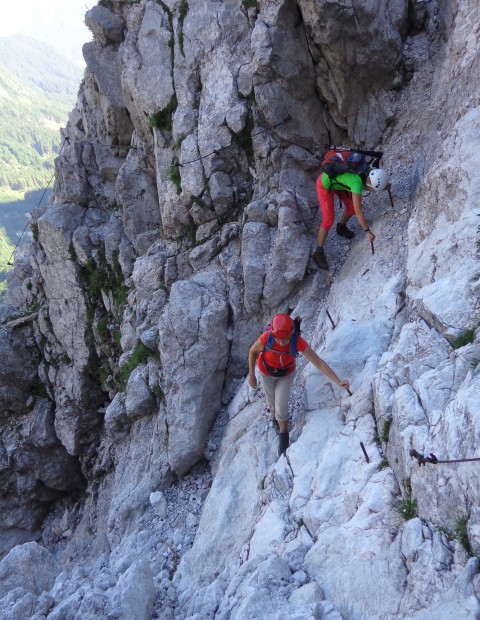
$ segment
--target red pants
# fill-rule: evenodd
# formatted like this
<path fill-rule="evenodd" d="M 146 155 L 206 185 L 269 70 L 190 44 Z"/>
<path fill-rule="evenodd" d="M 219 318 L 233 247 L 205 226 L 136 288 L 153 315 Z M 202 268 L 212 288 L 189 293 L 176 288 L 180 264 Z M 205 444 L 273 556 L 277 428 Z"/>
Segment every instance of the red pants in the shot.
<path fill-rule="evenodd" d="M 346 213 L 350 216 L 355 214 L 351 193 L 343 190 L 328 190 L 323 187 L 320 175 L 316 183 L 316 189 L 322 215 L 322 220 L 320 228 L 327 230 L 331 227 L 334 221 L 334 197 L 338 196 L 345 207 Z"/>

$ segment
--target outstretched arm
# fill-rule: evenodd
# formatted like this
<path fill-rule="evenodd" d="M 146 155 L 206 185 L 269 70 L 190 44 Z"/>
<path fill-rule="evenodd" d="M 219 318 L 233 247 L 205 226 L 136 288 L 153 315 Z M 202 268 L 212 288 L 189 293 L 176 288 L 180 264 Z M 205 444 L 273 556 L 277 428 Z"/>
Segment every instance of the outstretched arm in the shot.
<path fill-rule="evenodd" d="M 349 386 L 349 382 L 347 380 L 343 380 L 339 379 L 335 372 L 330 368 L 326 362 L 317 355 L 309 345 L 307 345 L 307 348 L 303 351 L 303 355 L 320 371 L 340 387 L 348 390 Z"/>
<path fill-rule="evenodd" d="M 370 241 L 372 242 L 375 240 L 375 236 L 369 229 L 369 227 L 363 212 L 361 199 L 361 195 L 352 193 L 352 199 L 355 212 L 357 218 L 361 226 L 366 233 Z"/>
<path fill-rule="evenodd" d="M 257 355 L 264 350 L 264 346 L 259 338 L 251 347 L 249 351 L 249 356 L 248 360 L 249 366 L 249 383 L 252 388 L 257 388 L 257 381 L 255 375 L 255 364 Z"/>

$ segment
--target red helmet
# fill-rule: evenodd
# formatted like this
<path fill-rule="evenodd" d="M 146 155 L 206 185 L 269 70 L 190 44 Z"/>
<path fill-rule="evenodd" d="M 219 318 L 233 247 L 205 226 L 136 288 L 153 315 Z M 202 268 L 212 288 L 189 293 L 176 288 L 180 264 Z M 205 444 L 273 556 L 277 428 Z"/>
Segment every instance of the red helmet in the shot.
<path fill-rule="evenodd" d="M 293 333 L 294 329 L 294 322 L 291 317 L 287 314 L 278 314 L 272 319 L 271 330 L 273 336 L 279 339 L 290 339 Z"/>

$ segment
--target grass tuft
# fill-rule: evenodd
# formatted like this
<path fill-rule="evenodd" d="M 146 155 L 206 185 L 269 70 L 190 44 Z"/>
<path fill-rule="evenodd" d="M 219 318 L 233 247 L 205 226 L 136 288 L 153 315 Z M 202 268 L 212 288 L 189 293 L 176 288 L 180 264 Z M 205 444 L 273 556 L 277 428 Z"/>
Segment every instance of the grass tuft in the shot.
<path fill-rule="evenodd" d="M 382 434 L 380 438 L 383 443 L 387 444 L 389 440 L 389 436 L 391 427 L 393 421 L 393 417 L 388 417 L 385 421 L 383 427 Z"/>
<path fill-rule="evenodd" d="M 416 517 L 417 515 L 417 500 L 412 497 L 412 491 L 410 481 L 407 480 L 404 485 L 404 492 L 403 499 L 396 504 L 395 508 L 403 520 L 407 521 Z"/>
<path fill-rule="evenodd" d="M 180 194 L 182 190 L 181 185 L 181 178 L 179 166 L 177 162 L 175 162 L 170 169 L 169 173 L 169 177 L 170 181 L 174 184 L 178 195 L 179 194 Z"/>
<path fill-rule="evenodd" d="M 119 379 L 119 391 L 125 391 L 129 378 L 134 369 L 138 366 L 146 363 L 149 357 L 153 357 L 156 355 L 139 340 L 125 365 L 120 368 Z"/>
<path fill-rule="evenodd" d="M 170 131 L 172 130 L 173 122 L 173 116 L 175 111 L 177 107 L 177 99 L 175 93 L 171 98 L 168 104 L 161 110 L 153 114 L 150 118 L 150 127 L 155 128 L 162 129 Z"/>
<path fill-rule="evenodd" d="M 462 334 L 453 340 L 452 339 L 451 345 L 454 349 L 458 349 L 466 345 L 474 342 L 475 336 L 475 329 L 468 329 Z"/>
<path fill-rule="evenodd" d="M 470 516 L 469 514 L 465 515 L 459 515 L 455 521 L 454 530 L 454 535 L 464 549 L 470 556 L 474 554 L 472 548 L 469 538 L 468 533 L 468 523 Z"/>

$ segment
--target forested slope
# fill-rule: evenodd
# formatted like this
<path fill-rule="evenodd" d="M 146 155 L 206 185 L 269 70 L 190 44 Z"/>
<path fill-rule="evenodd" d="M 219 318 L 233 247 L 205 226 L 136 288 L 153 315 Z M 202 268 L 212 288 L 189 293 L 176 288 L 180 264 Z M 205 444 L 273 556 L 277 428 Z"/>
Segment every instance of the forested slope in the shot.
<path fill-rule="evenodd" d="M 64 59 L 47 46 L 39 42 L 23 37 L 9 37 L 0 39 L 0 185 L 0 190 L 10 189 L 16 191 L 22 191 L 45 187 L 53 175 L 53 159 L 59 148 L 59 128 L 65 124 L 75 99 L 81 72 L 81 68 Z"/>
<path fill-rule="evenodd" d="M 59 128 L 66 125 L 69 112 L 74 104 L 82 72 L 82 68 L 63 58 L 47 45 L 26 37 L 16 36 L 0 38 L 0 292 L 4 291 L 6 274 L 15 243 L 19 240 L 26 225 L 29 212 L 37 206 L 45 188 L 51 183 L 53 176 L 53 161 L 60 148 Z"/>

